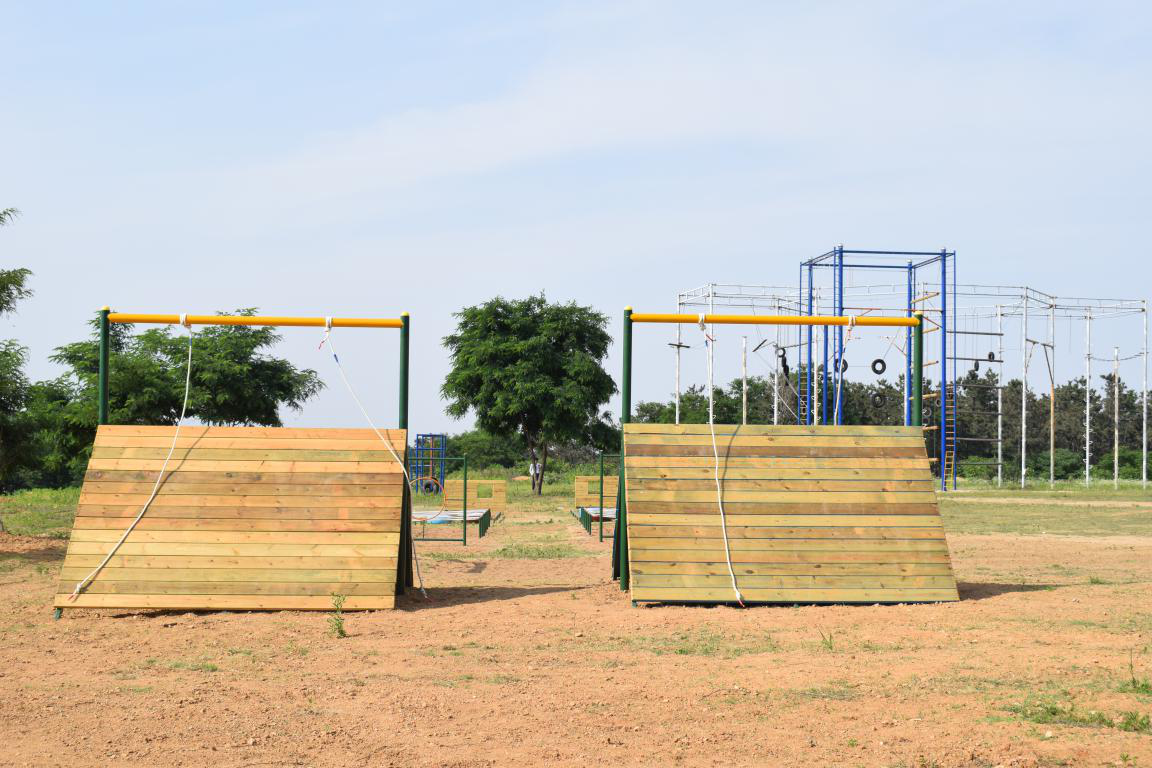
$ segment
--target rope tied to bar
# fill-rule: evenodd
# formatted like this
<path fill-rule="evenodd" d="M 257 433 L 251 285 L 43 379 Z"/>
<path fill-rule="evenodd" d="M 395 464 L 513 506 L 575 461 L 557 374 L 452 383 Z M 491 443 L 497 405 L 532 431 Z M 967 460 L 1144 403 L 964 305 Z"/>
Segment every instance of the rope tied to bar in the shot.
<path fill-rule="evenodd" d="M 699 326 L 706 339 L 707 357 L 707 383 L 709 394 L 709 403 L 708 416 L 714 460 L 714 477 L 716 488 L 716 495 L 721 525 L 727 569 L 730 577 L 731 585 L 737 601 L 742 608 L 746 606 L 735 574 L 726 522 L 726 513 L 724 508 L 723 489 L 720 473 L 720 464 L 715 426 L 714 411 L 714 338 L 707 333 L 704 314 L 699 314 Z"/>
<path fill-rule="evenodd" d="M 325 330 L 319 348 L 323 348 L 327 344 L 342 380 L 349 393 L 369 425 L 378 438 L 384 443 L 389 452 L 400 466 L 405 480 L 405 488 L 410 487 L 411 479 L 407 466 L 385 435 L 380 430 L 376 425 L 354 389 L 340 361 L 331 338 L 332 324 L 332 317 L 325 317 Z M 419 560 L 415 550 L 413 534 L 410 527 L 409 532 L 409 544 L 411 548 L 419 590 L 424 598 L 428 599 L 422 578 Z M 401 578 L 401 569 L 397 567 L 397 579 Z"/>
<path fill-rule="evenodd" d="M 178 323 L 188 331 L 188 340 L 185 385 L 182 407 L 170 447 L 149 496 L 134 519 L 98 565 L 76 585 L 68 599 L 73 602 L 108 564 L 145 515 L 154 501 L 164 480 L 168 465 L 177 447 L 181 428 L 185 419 L 189 400 L 193 353 L 193 331 L 186 314 L 180 314 Z"/>

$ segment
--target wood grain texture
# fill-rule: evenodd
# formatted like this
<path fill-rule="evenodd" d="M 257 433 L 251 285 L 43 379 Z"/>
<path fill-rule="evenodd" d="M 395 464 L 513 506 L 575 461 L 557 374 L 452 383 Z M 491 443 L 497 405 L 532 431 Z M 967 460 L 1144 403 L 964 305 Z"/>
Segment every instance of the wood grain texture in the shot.
<path fill-rule="evenodd" d="M 597 476 L 575 476 L 574 481 L 574 505 L 577 509 L 582 508 L 591 508 L 601 506 L 601 477 Z M 616 475 L 606 475 L 603 479 L 603 507 L 608 508 L 615 508 L 620 478 Z"/>
<path fill-rule="evenodd" d="M 102 426 L 98 431 L 61 574 L 55 603 L 58 607 L 163 608 L 202 610 L 331 610 L 333 593 L 347 595 L 344 610 L 388 609 L 394 606 L 404 483 L 402 470 L 388 447 L 372 430 L 229 427 L 184 427 L 155 500 L 114 556 L 77 598 L 71 599 L 72 591 L 113 548 L 148 499 L 173 439 L 174 427 Z M 407 434 L 400 429 L 384 433 L 395 452 L 402 455 Z"/>
<path fill-rule="evenodd" d="M 745 601 L 797 603 L 890 603 L 958 600 L 957 592 L 922 432 L 917 428 L 894 427 L 752 426 L 716 425 L 717 468 L 708 425 L 626 425 L 624 432 L 629 566 L 633 601 L 727 603 L 737 599 L 728 570 L 729 556 Z M 727 526 L 729 546 L 726 554 L 722 524 Z"/>

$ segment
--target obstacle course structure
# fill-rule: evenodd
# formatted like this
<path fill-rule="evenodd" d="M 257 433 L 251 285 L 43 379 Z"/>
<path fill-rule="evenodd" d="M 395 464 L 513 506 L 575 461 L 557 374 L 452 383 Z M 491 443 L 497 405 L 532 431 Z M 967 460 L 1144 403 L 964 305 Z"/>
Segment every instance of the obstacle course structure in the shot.
<path fill-rule="evenodd" d="M 86 607 L 250 610 L 255 609 L 332 609 L 332 594 L 346 595 L 345 610 L 389 608 L 412 582 L 410 496 L 404 477 L 408 408 L 409 319 L 357 319 L 238 316 L 145 315 L 112 313 L 106 307 L 100 314 L 98 389 L 99 427 L 61 575 L 55 609 Z M 109 326 L 114 323 L 212 325 L 391 328 L 400 330 L 398 429 L 306 429 L 253 427 L 108 426 Z"/>
<path fill-rule="evenodd" d="M 417 435 L 409 457 L 409 475 L 412 479 L 413 491 L 418 494 L 435 494 L 441 492 L 444 486 L 448 461 L 447 450 L 448 437 L 444 434 L 422 433 Z"/>
<path fill-rule="evenodd" d="M 614 531 L 605 532 L 605 521 L 614 524 L 616 517 L 616 509 L 619 486 L 618 470 L 610 474 L 605 473 L 605 459 L 618 460 L 620 456 L 601 454 L 599 458 L 599 475 L 578 476 L 574 477 L 574 515 L 588 534 L 592 534 L 594 524 L 597 528 L 598 541 L 614 537 Z"/>
<path fill-rule="evenodd" d="M 912 602 L 958 600 L 922 434 L 924 321 L 918 312 L 911 317 L 639 314 L 624 310 L 622 398 L 622 462 L 613 573 L 634 601 L 726 603 Z M 784 426 L 717 425 L 710 419 L 707 425 L 654 425 L 630 423 L 633 323 L 698 324 L 709 345 L 708 392 L 713 392 L 712 326 L 736 324 L 834 328 L 879 327 L 912 329 L 911 425 L 906 427 Z"/>

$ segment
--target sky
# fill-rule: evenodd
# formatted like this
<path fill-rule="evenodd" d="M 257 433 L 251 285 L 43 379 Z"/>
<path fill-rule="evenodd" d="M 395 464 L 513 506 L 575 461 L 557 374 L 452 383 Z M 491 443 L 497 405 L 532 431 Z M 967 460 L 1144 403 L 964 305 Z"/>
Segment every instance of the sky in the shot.
<path fill-rule="evenodd" d="M 1139 2 L 623 2 L 341 2 L 0 3 L 0 207 L 17 206 L 23 215 L 0 233 L 0 266 L 32 268 L 36 295 L 0 325 L 0 334 L 28 345 L 32 377 L 56 376 L 52 348 L 81 338 L 94 310 L 207 313 L 249 306 L 268 314 L 413 317 L 412 429 L 457 432 L 470 424 L 447 417 L 438 391 L 449 364 L 440 340 L 454 328 L 453 312 L 498 295 L 579 302 L 608 314 L 615 336 L 622 308 L 669 312 L 679 292 L 708 282 L 792 285 L 800 262 L 834 247 L 956 251 L 959 282 L 1031 286 L 1056 295 L 1147 298 L 1152 269 L 1143 241 L 1149 209 L 1152 7 Z M 397 338 L 391 331 L 341 330 L 341 360 L 370 411 L 385 425 L 395 420 Z M 310 329 L 286 329 L 277 353 L 320 372 L 330 386 L 287 425 L 360 426 L 363 420 Z M 673 388 L 669 328 L 637 330 L 635 399 L 665 399 Z M 1093 336 L 1101 356 L 1139 352 L 1142 317 L 1098 323 Z M 1083 328 L 1058 327 L 1057 376 L 1070 378 L 1084 371 Z M 723 330 L 716 343 L 718 378 L 738 374 L 741 330 Z M 694 347 L 684 352 L 685 383 L 705 378 L 698 330 L 688 328 Z M 749 373 L 765 374 L 768 364 L 757 354 Z M 1139 361 L 1128 361 L 1123 375 L 1139 378 Z M 607 363 L 613 375 L 621 368 L 616 348 Z"/>

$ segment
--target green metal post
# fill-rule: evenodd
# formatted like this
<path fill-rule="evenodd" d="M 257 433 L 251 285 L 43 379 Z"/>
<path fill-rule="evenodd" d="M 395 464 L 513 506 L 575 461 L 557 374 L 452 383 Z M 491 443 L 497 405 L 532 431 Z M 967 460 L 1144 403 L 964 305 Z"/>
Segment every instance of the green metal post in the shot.
<path fill-rule="evenodd" d="M 401 316 L 399 363 L 399 398 L 398 428 L 405 431 L 405 444 L 402 456 L 405 471 L 408 465 L 408 441 L 407 432 L 409 420 L 409 367 L 410 345 L 410 315 L 405 311 Z M 401 530 L 397 576 L 397 594 L 404 594 L 407 588 L 414 585 L 412 561 L 412 507 L 411 490 L 405 478 L 402 496 Z"/>
<path fill-rule="evenodd" d="M 110 354 L 110 324 L 109 320 L 110 308 L 106 306 L 100 310 L 99 317 L 98 377 L 97 384 L 98 408 L 98 425 L 109 424 L 109 394 L 108 389 Z"/>
<path fill-rule="evenodd" d="M 628 549 L 625 468 L 624 426 L 630 422 L 632 362 L 632 309 L 628 306 L 624 312 L 622 347 L 623 367 L 621 386 L 621 444 L 619 466 L 619 484 L 616 526 L 614 538 L 614 545 L 617 553 L 620 587 L 622 591 L 628 591 L 630 587 Z"/>
<path fill-rule="evenodd" d="M 467 544 L 467 514 L 468 510 L 467 497 L 468 484 L 467 467 L 467 458 L 466 455 L 462 458 L 463 476 L 462 484 L 463 506 L 463 519 L 462 542 L 465 547 Z"/>
<path fill-rule="evenodd" d="M 924 332 L 923 323 L 923 314 L 918 312 L 913 315 L 918 321 L 913 333 L 912 397 L 911 426 L 923 426 L 923 336 Z"/>
<path fill-rule="evenodd" d="M 603 542 L 604 514 L 604 452 L 600 451 L 599 470 L 599 541 Z"/>

